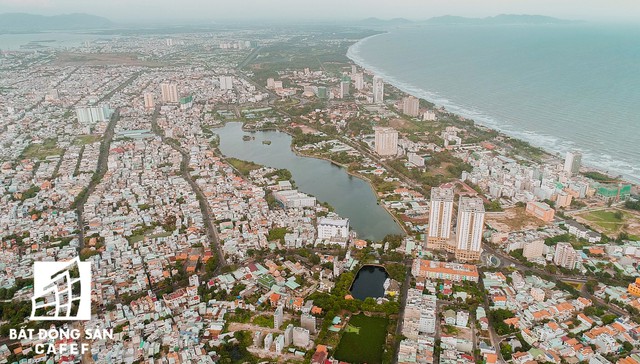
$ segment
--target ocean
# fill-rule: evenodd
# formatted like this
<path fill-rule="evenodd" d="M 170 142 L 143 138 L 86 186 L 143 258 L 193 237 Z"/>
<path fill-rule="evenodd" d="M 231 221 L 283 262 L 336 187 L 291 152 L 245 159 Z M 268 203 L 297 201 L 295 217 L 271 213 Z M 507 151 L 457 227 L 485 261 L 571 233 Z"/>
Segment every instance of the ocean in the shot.
<path fill-rule="evenodd" d="M 430 101 L 451 111 L 509 135 L 522 139 L 562 157 L 567 150 L 579 150 L 584 154 L 582 163 L 640 183 L 640 26 L 621 26 L 581 23 L 539 25 L 424 25 L 399 28 L 361 40 L 349 49 L 348 56 L 359 65 L 383 77 L 385 81 L 407 92 Z"/>

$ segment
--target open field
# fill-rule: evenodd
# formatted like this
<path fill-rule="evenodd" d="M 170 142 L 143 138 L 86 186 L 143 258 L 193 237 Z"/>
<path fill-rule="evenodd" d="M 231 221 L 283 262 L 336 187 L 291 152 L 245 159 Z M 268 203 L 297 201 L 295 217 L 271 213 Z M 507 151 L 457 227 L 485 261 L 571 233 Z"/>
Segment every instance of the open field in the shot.
<path fill-rule="evenodd" d="M 80 135 L 78 136 L 77 136 L 73 143 L 76 145 L 80 145 L 91 144 L 100 140 L 102 138 L 98 135 Z"/>
<path fill-rule="evenodd" d="M 163 233 L 152 234 L 148 235 L 144 233 L 133 235 L 128 239 L 130 243 L 135 243 L 141 241 L 146 237 L 150 239 L 165 237 L 172 235 L 172 233 L 170 232 L 161 232 Z"/>
<path fill-rule="evenodd" d="M 577 221 L 588 225 L 599 232 L 611 237 L 615 237 L 622 232 L 626 232 L 630 235 L 635 236 L 640 236 L 640 213 L 634 211 L 616 208 L 605 209 L 590 211 L 574 215 Z"/>
<path fill-rule="evenodd" d="M 513 208 L 505 209 L 503 214 L 488 214 L 486 218 L 487 224 L 494 228 L 500 232 L 504 232 L 534 229 L 544 226 L 544 222 L 526 213 L 524 207 L 515 207 Z"/>
<path fill-rule="evenodd" d="M 64 150 L 57 147 L 56 140 L 52 139 L 48 139 L 41 143 L 32 143 L 23 151 L 22 156 L 25 158 L 45 159 L 48 156 L 59 155 L 63 154 Z"/>
<path fill-rule="evenodd" d="M 140 60 L 136 54 L 128 53 L 80 53 L 60 52 L 53 63 L 60 65 L 95 65 L 99 66 L 106 65 L 117 65 L 142 66 L 157 67 L 165 65 L 158 61 Z"/>
<path fill-rule="evenodd" d="M 406 119 L 400 118 L 395 118 L 389 121 L 389 126 L 390 126 L 398 130 L 405 131 L 411 131 L 415 129 L 416 128 L 413 122 L 410 121 Z"/>
<path fill-rule="evenodd" d="M 385 344 L 385 339 L 389 322 L 388 318 L 376 317 L 368 317 L 363 314 L 359 314 L 351 317 L 349 324 L 352 328 L 344 332 L 334 355 L 336 359 L 352 363 L 369 363 L 367 364 L 381 363 Z M 358 330 L 352 329 L 357 327 Z"/>
<path fill-rule="evenodd" d="M 262 167 L 261 165 L 254 163 L 250 161 L 246 161 L 231 157 L 227 158 L 227 162 L 237 169 L 242 175 L 247 176 L 248 176 L 251 171 Z"/>

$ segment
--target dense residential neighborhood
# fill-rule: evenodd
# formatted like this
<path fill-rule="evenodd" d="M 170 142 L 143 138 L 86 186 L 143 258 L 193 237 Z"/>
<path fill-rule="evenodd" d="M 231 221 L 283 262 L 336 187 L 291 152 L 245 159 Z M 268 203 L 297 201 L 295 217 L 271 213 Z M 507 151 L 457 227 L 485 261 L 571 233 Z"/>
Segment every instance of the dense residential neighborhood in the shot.
<path fill-rule="evenodd" d="M 403 92 L 344 56 L 349 45 L 377 32 L 341 26 L 330 33 L 301 29 L 291 30 L 236 30 L 109 37 L 62 49 L 39 48 L 0 52 L 0 363 L 389 363 L 640 364 L 640 217 L 637 186 L 581 164 L 579 151 L 555 156 Z M 36 348 L 46 339 L 9 339 L 10 329 L 50 327 L 30 320 L 35 262 L 69 260 L 76 257 L 91 264 L 91 320 L 54 323 L 85 330 L 110 329 L 114 337 L 89 341 L 89 351 L 80 355 L 38 353 Z M 348 181 L 338 187 L 334 174 L 299 173 L 295 163 L 319 163 Z M 254 153 L 255 160 L 245 160 L 228 151 L 227 142 Z M 272 164 L 256 162 L 267 153 L 274 155 Z M 275 148 L 284 137 L 286 158 Z M 304 189 L 315 184 L 320 194 Z M 337 204 L 350 196 L 355 203 Z"/>

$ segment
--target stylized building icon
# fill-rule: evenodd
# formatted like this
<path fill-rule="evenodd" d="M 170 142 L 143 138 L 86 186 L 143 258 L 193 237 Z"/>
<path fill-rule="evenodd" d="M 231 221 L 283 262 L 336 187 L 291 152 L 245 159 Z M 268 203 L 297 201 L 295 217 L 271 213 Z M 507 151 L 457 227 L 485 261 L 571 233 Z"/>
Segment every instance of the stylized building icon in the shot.
<path fill-rule="evenodd" d="M 91 316 L 91 262 L 82 262 L 77 258 L 66 262 L 34 262 L 34 294 L 32 298 L 32 307 L 31 320 L 89 320 Z"/>

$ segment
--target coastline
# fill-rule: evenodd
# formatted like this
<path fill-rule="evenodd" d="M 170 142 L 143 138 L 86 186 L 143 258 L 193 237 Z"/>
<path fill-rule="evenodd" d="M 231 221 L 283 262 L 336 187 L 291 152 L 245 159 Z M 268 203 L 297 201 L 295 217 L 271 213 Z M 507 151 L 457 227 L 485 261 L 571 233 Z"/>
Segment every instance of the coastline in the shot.
<path fill-rule="evenodd" d="M 487 122 L 487 117 L 479 117 L 481 114 L 465 110 L 464 106 L 454 105 L 447 101 L 443 102 L 446 98 L 439 96 L 436 92 L 422 89 L 417 86 L 410 85 L 400 81 L 384 70 L 373 66 L 367 63 L 365 59 L 359 55 L 358 48 L 371 39 L 375 37 L 391 33 L 388 31 L 385 32 L 373 35 L 360 39 L 349 47 L 347 51 L 346 56 L 350 61 L 372 74 L 381 76 L 385 82 L 404 93 L 418 98 L 423 99 L 436 105 L 444 107 L 447 113 L 473 121 L 477 125 L 490 129 L 510 138 L 524 141 L 541 150 L 550 158 L 562 163 L 563 159 L 562 155 L 565 151 L 551 148 L 543 145 L 539 141 L 546 137 L 543 135 L 525 131 L 520 133 L 526 135 L 533 135 L 529 139 L 513 131 L 499 127 L 499 121 Z M 605 167 L 583 160 L 582 168 L 588 171 L 595 171 L 609 176 L 636 187 L 640 186 L 640 177 L 614 171 Z"/>

